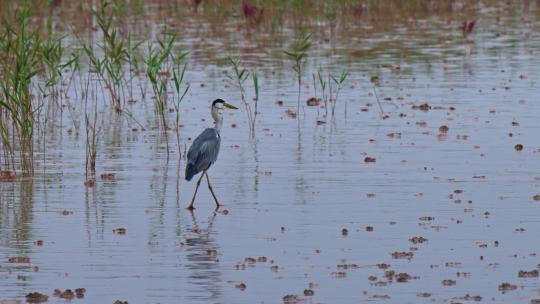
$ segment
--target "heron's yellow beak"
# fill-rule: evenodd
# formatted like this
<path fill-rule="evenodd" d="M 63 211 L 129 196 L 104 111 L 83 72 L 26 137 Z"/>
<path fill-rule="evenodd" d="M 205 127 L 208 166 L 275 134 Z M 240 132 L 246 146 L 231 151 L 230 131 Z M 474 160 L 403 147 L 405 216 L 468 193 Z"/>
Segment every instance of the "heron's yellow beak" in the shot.
<path fill-rule="evenodd" d="M 226 103 L 223 103 L 224 108 L 227 109 L 231 109 L 235 110 L 238 109 L 238 108 L 232 105 L 225 102 Z"/>

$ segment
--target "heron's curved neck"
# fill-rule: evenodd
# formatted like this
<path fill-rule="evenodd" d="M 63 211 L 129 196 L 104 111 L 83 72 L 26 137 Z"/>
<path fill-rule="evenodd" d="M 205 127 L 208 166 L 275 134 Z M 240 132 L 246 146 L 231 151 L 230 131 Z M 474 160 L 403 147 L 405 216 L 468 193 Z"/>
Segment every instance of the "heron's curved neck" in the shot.
<path fill-rule="evenodd" d="M 220 113 L 218 108 L 214 107 L 212 107 L 211 114 L 214 121 L 215 126 L 213 127 L 219 132 L 220 132 L 223 122 L 222 114 Z"/>

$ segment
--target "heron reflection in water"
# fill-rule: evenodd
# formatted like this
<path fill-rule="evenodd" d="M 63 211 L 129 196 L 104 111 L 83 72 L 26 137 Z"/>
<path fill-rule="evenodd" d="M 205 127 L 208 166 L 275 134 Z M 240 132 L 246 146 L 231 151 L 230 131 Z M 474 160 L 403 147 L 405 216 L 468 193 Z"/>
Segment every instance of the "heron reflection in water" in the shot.
<path fill-rule="evenodd" d="M 221 111 L 225 109 L 236 109 L 238 108 L 227 103 L 221 99 L 217 99 L 213 101 L 211 108 L 211 115 L 214 120 L 214 127 L 205 129 L 193 142 L 188 152 L 188 161 L 185 173 L 185 180 L 190 181 L 197 173 L 203 172 L 197 182 L 193 197 L 187 209 L 192 210 L 194 209 L 194 203 L 202 178 L 206 176 L 208 187 L 216 203 L 216 209 L 220 207 L 220 204 L 210 182 L 210 180 L 207 172 L 210 167 L 217 159 L 221 143 L 220 131 L 223 123 L 223 119 Z"/>

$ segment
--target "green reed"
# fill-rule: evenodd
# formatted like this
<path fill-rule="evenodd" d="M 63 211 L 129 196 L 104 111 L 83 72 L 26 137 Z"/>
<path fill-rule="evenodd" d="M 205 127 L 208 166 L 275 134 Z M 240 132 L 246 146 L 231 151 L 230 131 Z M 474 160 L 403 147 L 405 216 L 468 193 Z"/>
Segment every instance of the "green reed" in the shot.
<path fill-rule="evenodd" d="M 254 90 L 254 94 L 253 103 L 254 105 L 253 110 L 252 121 L 251 121 L 253 133 L 252 135 L 254 138 L 254 133 L 256 121 L 256 119 L 258 111 L 259 91 L 260 87 L 259 86 L 259 80 L 258 75 L 256 71 L 252 71 L 252 78 Z"/>
<path fill-rule="evenodd" d="M 85 132 L 86 136 L 85 147 L 86 156 L 85 165 L 85 174 L 87 178 L 90 176 L 95 176 L 96 168 L 97 151 L 97 147 L 99 139 L 99 131 L 100 131 L 97 127 L 97 102 L 94 102 L 94 106 L 91 117 L 87 108 L 87 104 L 85 102 Z"/>
<path fill-rule="evenodd" d="M 18 148 L 20 165 L 24 174 L 32 175 L 34 171 L 34 141 L 34 130 L 35 114 L 43 104 L 34 104 L 32 92 L 32 81 L 40 71 L 42 56 L 41 57 L 42 42 L 36 31 L 30 31 L 28 27 L 30 12 L 27 8 L 16 13 L 14 26 L 7 21 L 3 21 L 5 29 L 0 38 L 0 46 L 2 54 L 0 67 L 1 71 L 0 114 L 1 119 L 0 126 L 3 146 L 6 152 L 5 163 L 14 168 L 14 153 Z"/>
<path fill-rule="evenodd" d="M 316 87 L 316 78 L 318 81 L 318 83 L 321 89 L 321 98 L 324 104 L 325 112 L 325 117 L 329 116 L 328 115 L 328 109 L 331 108 L 331 114 L 333 118 L 335 115 L 335 110 L 340 93 L 349 75 L 349 71 L 343 71 L 338 75 L 333 75 L 329 74 L 325 76 L 322 68 L 319 68 L 316 75 L 313 74 L 315 89 Z M 335 85 L 337 88 L 333 89 Z"/>
<path fill-rule="evenodd" d="M 233 75 L 226 74 L 233 86 L 235 86 L 239 91 L 242 103 L 248 118 L 250 136 L 253 138 L 255 137 L 255 128 L 257 112 L 257 108 L 259 97 L 259 85 L 258 76 L 256 72 L 254 71 L 250 73 L 247 69 L 243 67 L 241 62 L 238 58 L 230 57 L 228 59 L 233 71 Z M 253 106 L 247 100 L 247 95 L 244 83 L 248 78 L 251 73 L 254 88 L 254 92 L 255 96 L 253 99 Z"/>
<path fill-rule="evenodd" d="M 180 105 L 183 100 L 188 92 L 190 85 L 184 82 L 184 78 L 187 67 L 187 63 L 182 63 L 183 59 L 187 56 L 188 52 L 183 52 L 174 57 L 173 76 L 173 82 L 176 94 L 174 105 L 176 115 L 175 124 L 175 128 L 179 157 L 181 156 L 180 135 Z"/>
<path fill-rule="evenodd" d="M 174 35 L 168 35 L 165 40 L 158 40 L 158 48 L 151 44 L 148 45 L 148 50 L 146 60 L 146 73 L 151 85 L 152 90 L 154 94 L 153 100 L 154 102 L 155 108 L 160 118 L 161 126 L 165 132 L 168 129 L 167 118 L 166 114 L 168 97 L 167 92 L 168 87 L 167 83 L 171 74 L 166 67 L 172 53 L 172 49 L 175 39 Z"/>
<path fill-rule="evenodd" d="M 101 42 L 96 44 L 102 53 L 102 58 L 99 57 L 93 46 L 84 45 L 84 50 L 96 72 L 105 85 L 105 89 L 109 92 L 111 99 L 116 111 L 120 112 L 122 108 L 121 103 L 122 94 L 124 89 L 123 85 L 124 79 L 124 64 L 129 62 L 129 52 L 127 48 L 127 38 L 122 37 L 116 28 L 114 28 L 113 23 L 117 9 L 114 9 L 109 12 L 108 8 L 110 3 L 103 1 L 98 10 L 92 10 L 94 16 L 103 37 Z"/>
<path fill-rule="evenodd" d="M 62 44 L 66 35 L 61 35 L 53 31 L 52 19 L 49 15 L 47 19 L 46 34 L 41 47 L 41 54 L 43 67 L 41 75 L 42 79 L 45 83 L 46 95 L 51 96 L 54 101 L 57 101 L 60 96 L 60 89 L 64 89 L 64 96 L 68 96 L 67 91 L 71 85 L 74 73 L 80 70 L 79 55 L 78 51 L 73 51 L 68 55 L 66 55 L 67 47 Z M 63 87 L 63 73 L 71 70 L 72 74 L 68 83 L 67 87 Z"/>
<path fill-rule="evenodd" d="M 303 68 L 306 62 L 307 54 L 308 49 L 312 46 L 312 38 L 311 34 L 307 34 L 300 37 L 292 44 L 288 50 L 283 51 L 286 55 L 293 63 L 293 69 L 297 75 L 298 89 L 298 93 L 297 114 L 299 115 L 300 102 L 301 94 L 302 76 Z"/>
<path fill-rule="evenodd" d="M 128 33 L 126 43 L 126 49 L 128 57 L 129 69 L 129 79 L 125 79 L 126 83 L 129 88 L 129 98 L 133 100 L 133 92 L 134 86 L 133 81 L 136 77 L 138 80 L 138 85 L 140 89 L 140 93 L 142 98 L 144 98 L 146 94 L 146 79 L 140 76 L 145 74 L 142 66 L 140 61 L 140 57 L 139 50 L 141 46 L 145 41 L 143 40 L 135 42 L 131 33 Z"/>
<path fill-rule="evenodd" d="M 338 100 L 339 94 L 349 75 L 348 71 L 342 71 L 340 75 L 339 76 L 329 75 L 329 76 L 337 87 L 336 92 L 334 96 L 331 100 L 332 105 L 332 117 L 334 117 L 335 113 L 335 108 Z M 332 85 L 330 90 L 331 92 L 332 90 Z"/>
<path fill-rule="evenodd" d="M 153 98 L 155 109 L 160 119 L 160 125 L 164 134 L 167 147 L 167 158 L 169 155 L 169 148 L 167 131 L 169 130 L 167 119 L 168 103 L 168 82 L 171 76 L 170 68 L 171 60 L 174 60 L 173 47 L 176 39 L 175 35 L 165 35 L 165 39 L 159 39 L 157 47 L 150 43 L 148 46 L 148 50 L 146 60 L 146 73 L 149 81 L 150 81 L 152 90 L 154 94 Z"/>
<path fill-rule="evenodd" d="M 62 66 L 70 71 L 71 71 L 71 76 L 70 76 L 66 85 L 64 88 L 64 97 L 68 97 L 69 89 L 70 89 L 76 74 L 81 72 L 81 66 L 80 62 L 81 58 L 81 54 L 79 50 L 75 50 L 70 53 L 68 60 Z"/>
<path fill-rule="evenodd" d="M 328 100 L 327 85 L 327 81 L 326 81 L 321 68 L 317 71 L 317 75 L 316 77 L 318 81 L 321 88 L 321 93 L 322 97 L 321 97 L 323 101 L 325 110 L 325 119 L 328 115 Z M 314 79 L 314 87 L 316 91 L 316 83 Z M 315 76 L 314 74 L 314 78 L 315 80 Z"/>

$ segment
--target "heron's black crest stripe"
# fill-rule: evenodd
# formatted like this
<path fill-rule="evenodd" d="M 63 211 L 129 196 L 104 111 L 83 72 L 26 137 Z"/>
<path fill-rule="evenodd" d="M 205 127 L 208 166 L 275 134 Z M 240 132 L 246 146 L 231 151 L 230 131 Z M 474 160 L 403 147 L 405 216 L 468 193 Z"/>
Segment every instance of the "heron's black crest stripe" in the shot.
<path fill-rule="evenodd" d="M 218 103 L 225 103 L 225 101 L 221 99 L 217 99 L 213 101 L 212 106 L 214 106 Z"/>

